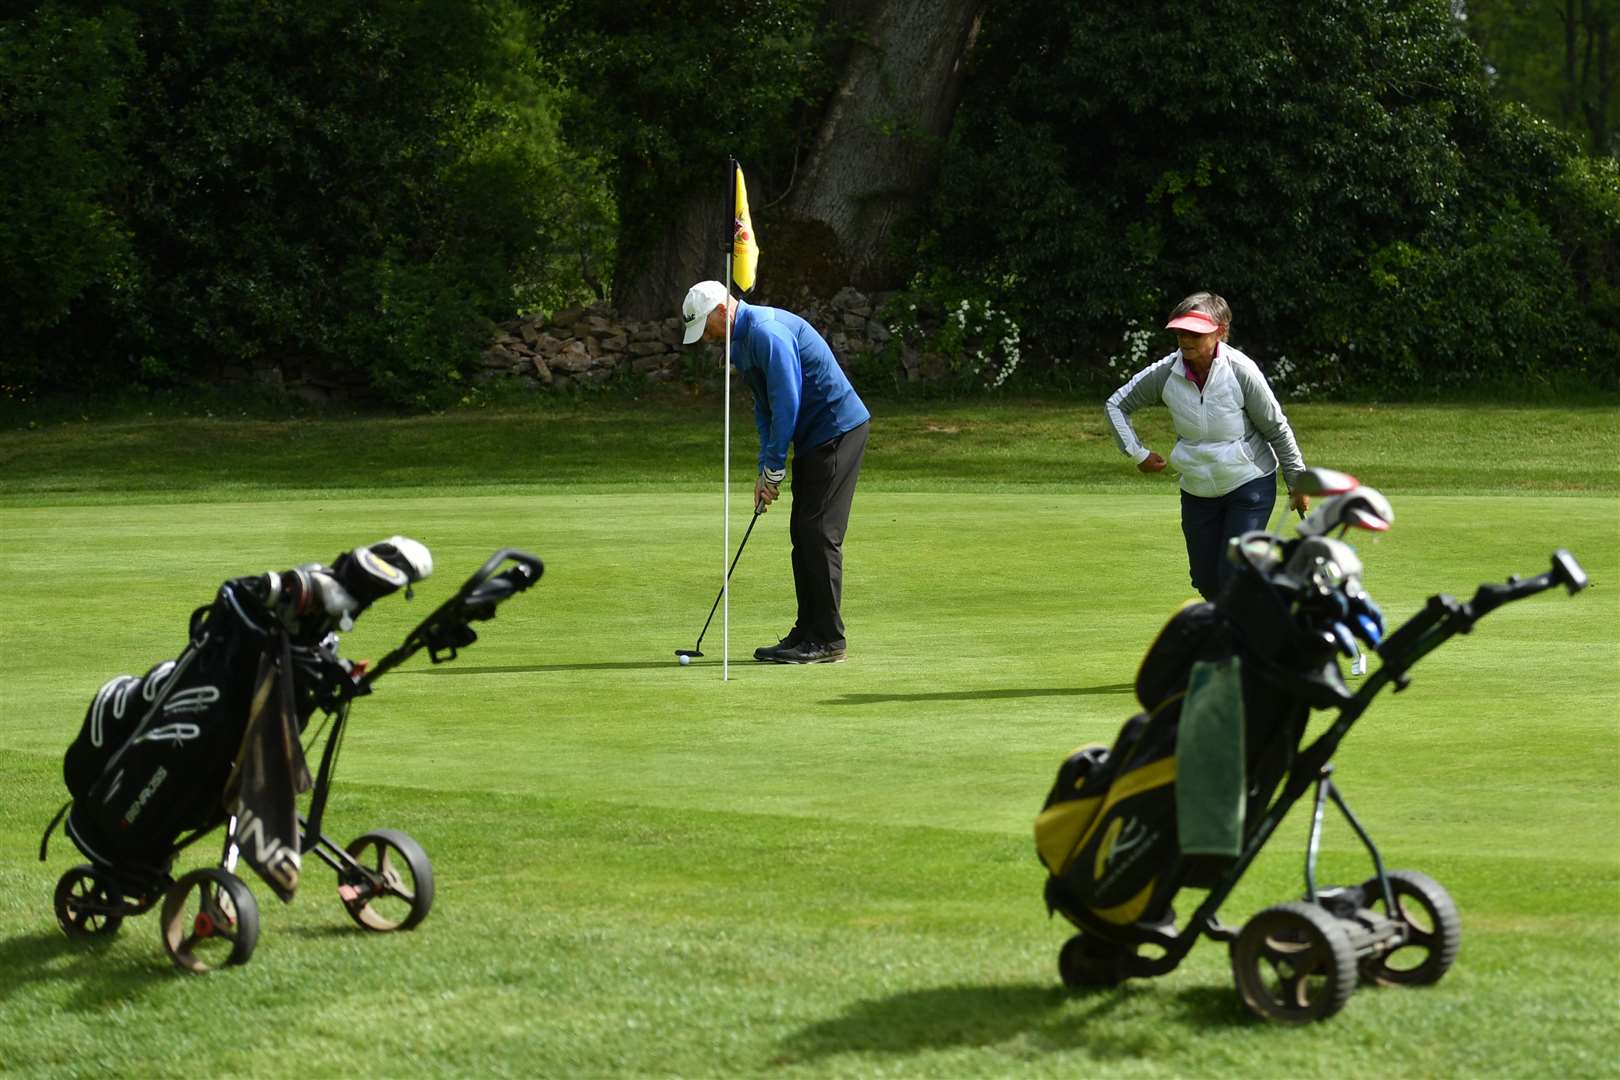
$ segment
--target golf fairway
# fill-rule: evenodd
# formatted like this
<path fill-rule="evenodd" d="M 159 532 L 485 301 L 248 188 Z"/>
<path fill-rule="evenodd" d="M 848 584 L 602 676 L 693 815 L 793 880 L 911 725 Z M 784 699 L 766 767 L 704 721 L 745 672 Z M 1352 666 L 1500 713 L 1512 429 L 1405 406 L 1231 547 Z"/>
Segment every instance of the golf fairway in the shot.
<path fill-rule="evenodd" d="M 1354 535 L 1369 590 L 1395 628 L 1436 592 L 1466 599 L 1478 584 L 1544 571 L 1555 546 L 1574 551 L 1594 583 L 1580 596 L 1551 592 L 1501 609 L 1418 664 L 1409 690 L 1374 703 L 1335 756 L 1335 778 L 1391 866 L 1420 870 L 1445 884 L 1464 915 L 1462 952 L 1446 980 L 1422 991 L 1361 988 L 1334 1020 L 1299 1031 L 1256 1024 L 1237 1001 L 1223 945 L 1202 941 L 1172 974 L 1093 995 L 1063 992 L 1054 965 L 1065 927 L 1045 914 L 1030 827 L 1063 756 L 1080 743 L 1109 741 L 1132 712 L 1136 664 L 1163 622 L 1189 597 L 1174 491 L 900 491 L 876 469 L 857 494 L 846 546 L 847 663 L 801 667 L 755 664 L 752 648 L 779 638 L 793 618 L 785 504 L 762 517 L 731 579 L 729 679 L 719 613 L 689 668 L 673 652 L 692 646 L 749 516 L 746 488 L 734 493 L 731 550 L 722 549 L 719 492 L 694 488 L 278 494 L 273 500 L 135 496 L 110 507 L 22 500 L 0 515 L 0 668 L 8 727 L 0 777 L 0 1070 L 29 1077 L 192 1071 L 262 1077 L 360 1070 L 399 1075 L 1273 1076 L 1331 1069 L 1467 1076 L 1614 1076 L 1620 836 L 1620 523 L 1613 494 L 1389 494 L 1398 516 L 1387 535 Z M 354 705 L 326 825 L 339 842 L 374 827 L 408 830 L 435 860 L 437 906 L 416 932 L 373 936 L 352 926 L 319 864 L 287 907 L 253 878 L 262 918 L 258 950 L 247 966 L 189 979 L 170 968 L 150 913 L 105 942 L 70 942 L 56 926 L 50 899 L 57 877 L 81 859 L 59 834 L 41 864 L 38 835 L 64 800 L 60 760 L 99 684 L 180 652 L 189 616 L 225 578 L 319 559 L 400 532 L 433 550 L 435 577 L 372 607 L 342 643 L 348 658 L 379 657 L 499 547 L 525 548 L 546 561 L 540 584 L 506 604 L 453 663 L 413 659 Z M 1222 911 L 1230 923 L 1299 894 L 1307 808 L 1296 808 Z M 1329 811 L 1321 876 L 1359 882 L 1367 855 Z M 213 837 L 182 853 L 180 869 L 215 861 Z"/>

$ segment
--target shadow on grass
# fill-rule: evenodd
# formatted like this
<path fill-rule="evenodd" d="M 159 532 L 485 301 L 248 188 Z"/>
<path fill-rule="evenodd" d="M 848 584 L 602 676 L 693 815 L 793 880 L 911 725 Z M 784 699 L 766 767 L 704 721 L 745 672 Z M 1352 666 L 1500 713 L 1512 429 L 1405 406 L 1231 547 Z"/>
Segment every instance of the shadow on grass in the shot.
<path fill-rule="evenodd" d="M 852 693 L 823 701 L 826 705 L 861 705 L 888 702 L 900 702 L 990 700 L 1058 696 L 1088 696 L 1132 692 L 1135 688 L 1133 682 L 1089 687 L 1071 687 L 945 691 L 907 694 Z"/>
<path fill-rule="evenodd" d="M 1094 1058 L 1138 1058 L 1144 1053 L 1139 1032 L 1122 1038 L 1111 1019 L 1124 1007 L 1134 1009 L 1132 999 L 1144 994 L 1153 997 L 1152 1010 L 1169 1005 L 1168 1015 L 1193 1027 L 1240 1026 L 1253 1021 L 1230 987 L 1193 987 L 1166 999 L 1144 983 L 1129 982 L 1117 988 L 1074 992 L 1054 983 L 1001 986 L 956 986 L 907 992 L 853 1004 L 843 1016 L 806 1027 L 784 1039 L 771 1065 L 851 1054 L 921 1054 L 955 1047 L 980 1048 L 1026 1036 L 1051 1051 L 1082 1047 Z"/>
<path fill-rule="evenodd" d="M 519 665 L 500 667 L 453 666 L 449 662 L 439 666 L 389 672 L 388 677 L 399 675 L 469 675 L 535 673 L 602 670 L 649 670 L 674 666 L 678 663 L 672 654 L 669 660 L 649 661 Z M 719 665 L 719 660 L 693 666 Z"/>
<path fill-rule="evenodd" d="M 115 957 L 110 955 L 119 937 L 112 936 L 71 940 L 59 931 L 17 935 L 0 941 L 0 1002 L 32 983 L 68 984 L 74 989 L 65 1007 L 75 1011 L 98 1012 L 129 1005 L 166 977 L 182 975 L 165 956 L 155 933 L 148 927 L 152 956 L 134 959 L 121 953 Z"/>

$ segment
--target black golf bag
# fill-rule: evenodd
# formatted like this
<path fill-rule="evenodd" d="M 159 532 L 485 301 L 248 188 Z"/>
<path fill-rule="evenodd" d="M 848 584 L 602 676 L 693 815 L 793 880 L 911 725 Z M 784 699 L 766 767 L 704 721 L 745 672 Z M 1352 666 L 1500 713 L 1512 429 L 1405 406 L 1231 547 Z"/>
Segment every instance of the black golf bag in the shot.
<path fill-rule="evenodd" d="M 535 584 L 544 570 L 539 558 L 511 549 L 499 549 L 459 590 L 418 624 L 400 646 L 369 667 L 338 656 L 338 638 L 374 601 L 429 576 L 433 558 L 422 544 L 399 537 L 340 555 L 330 568 L 317 564 L 224 582 L 211 604 L 193 612 L 186 649 L 138 678 L 123 674 L 101 686 L 64 758 L 64 777 L 72 799 L 44 830 L 39 858 L 47 859 L 49 836 L 65 816 L 67 835 L 91 863 L 69 869 L 58 882 L 54 904 L 59 923 L 72 938 L 114 934 L 123 920 L 162 903 L 163 945 L 178 967 L 196 973 L 248 961 L 256 944 L 258 903 L 234 872 L 238 858 L 245 860 L 283 902 L 298 889 L 305 856 L 311 853 L 338 873 L 338 897 L 359 926 L 377 932 L 411 929 L 429 913 L 434 893 L 431 863 L 414 838 L 390 828 L 365 833 L 341 848 L 320 830 L 351 701 L 370 693 L 377 678 L 423 649 L 439 664 L 478 639 L 471 623 L 491 619 L 500 603 Z M 221 865 L 192 871 L 175 882 L 169 874 L 178 852 L 221 825 L 227 825 Z M 309 743 L 325 740 L 314 779 L 305 760 L 305 732 L 317 712 L 322 718 Z M 299 795 L 310 793 L 306 812 L 299 811 Z"/>
<path fill-rule="evenodd" d="M 192 613 L 188 645 L 177 658 L 158 663 L 141 678 L 121 675 L 104 684 L 90 704 L 80 732 L 64 756 L 64 780 L 73 800 L 63 827 L 76 846 L 96 864 L 121 871 L 130 881 L 163 881 L 181 835 L 212 830 L 238 811 L 253 842 L 244 846 L 243 856 L 284 900 L 297 891 L 299 863 L 298 839 L 291 801 L 312 785 L 298 739 L 318 705 L 336 706 L 353 666 L 336 656 L 337 628 L 346 629 L 372 602 L 426 575 L 404 553 L 411 542 L 396 539 L 340 555 L 330 570 L 318 565 L 224 582 L 211 604 Z"/>

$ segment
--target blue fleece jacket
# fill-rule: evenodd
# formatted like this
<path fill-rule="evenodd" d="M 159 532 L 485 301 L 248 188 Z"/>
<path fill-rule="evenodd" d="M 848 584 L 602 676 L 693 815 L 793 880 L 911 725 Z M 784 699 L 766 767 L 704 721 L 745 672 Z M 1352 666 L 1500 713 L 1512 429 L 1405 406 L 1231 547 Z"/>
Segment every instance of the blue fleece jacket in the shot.
<path fill-rule="evenodd" d="M 775 472 L 785 469 L 789 442 L 802 451 L 822 444 L 870 420 L 870 413 L 842 371 L 825 339 L 802 318 L 786 310 L 738 302 L 732 333 L 732 361 L 753 394 L 756 425 L 760 440 L 759 466 L 762 471 Z"/>

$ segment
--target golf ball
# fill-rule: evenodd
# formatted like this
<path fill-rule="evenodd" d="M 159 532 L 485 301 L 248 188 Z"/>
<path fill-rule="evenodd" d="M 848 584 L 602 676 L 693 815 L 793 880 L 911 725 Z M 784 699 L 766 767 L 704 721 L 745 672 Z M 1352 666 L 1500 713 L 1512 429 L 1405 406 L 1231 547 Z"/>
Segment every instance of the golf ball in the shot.
<path fill-rule="evenodd" d="M 689 665 L 691 658 L 684 654 L 678 657 L 680 665 L 685 666 Z"/>

